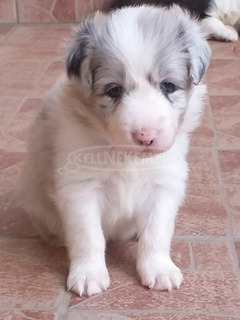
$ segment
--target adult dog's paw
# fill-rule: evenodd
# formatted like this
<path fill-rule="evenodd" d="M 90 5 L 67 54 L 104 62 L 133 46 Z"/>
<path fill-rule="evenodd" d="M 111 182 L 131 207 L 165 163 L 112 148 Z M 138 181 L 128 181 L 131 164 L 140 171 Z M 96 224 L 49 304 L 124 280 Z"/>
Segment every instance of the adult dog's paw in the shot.
<path fill-rule="evenodd" d="M 225 29 L 222 30 L 222 32 L 220 32 L 218 36 L 219 40 L 221 40 L 231 42 L 236 42 L 238 39 L 238 33 L 235 28 L 234 28 L 230 26 L 226 26 L 225 24 Z"/>
<path fill-rule="evenodd" d="M 173 289 L 178 289 L 183 281 L 183 277 L 180 269 L 172 262 L 170 258 L 161 255 L 155 256 L 154 255 L 145 258 L 138 261 L 137 266 L 138 271 L 141 278 L 141 281 L 143 285 L 155 290 L 167 290 L 169 291 Z"/>
<path fill-rule="evenodd" d="M 94 264 L 92 261 L 91 263 L 86 263 L 74 264 L 71 266 L 67 282 L 67 286 L 68 290 L 71 290 L 80 295 L 80 296 L 85 295 L 91 296 L 99 293 L 106 290 L 110 284 L 110 280 L 108 272 L 106 266 L 99 265 L 98 263 Z"/>

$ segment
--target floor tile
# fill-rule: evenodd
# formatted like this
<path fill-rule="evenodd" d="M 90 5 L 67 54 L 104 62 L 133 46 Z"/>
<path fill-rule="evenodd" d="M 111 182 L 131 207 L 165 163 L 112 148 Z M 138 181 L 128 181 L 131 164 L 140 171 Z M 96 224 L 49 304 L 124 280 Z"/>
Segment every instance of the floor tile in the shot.
<path fill-rule="evenodd" d="M 0 72 L 1 76 L 0 81 L 0 94 L 3 98 L 3 96 L 16 96 L 23 97 L 29 95 L 30 91 L 34 88 L 35 83 L 41 74 L 47 62 L 43 60 L 41 61 L 27 60 L 29 61 L 2 61 L 0 64 Z"/>
<path fill-rule="evenodd" d="M 224 147 L 233 148 L 240 148 L 240 128 L 239 117 L 228 115 L 230 116 L 220 117 L 216 117 L 214 122 L 217 134 L 216 142 L 218 147 L 220 148 Z"/>
<path fill-rule="evenodd" d="M 23 98 L 0 98 L 0 149 L 3 150 L 19 151 L 23 151 L 23 147 L 22 142 L 17 139 L 12 138 L 8 136 L 7 137 L 6 131 L 14 114 L 16 114 L 21 106 L 24 100 Z"/>
<path fill-rule="evenodd" d="M 228 43 L 230 42 L 215 41 L 211 41 L 209 42 L 212 52 L 212 58 L 215 59 L 223 59 L 236 58 L 240 58 L 240 40 L 236 41 L 238 42 Z"/>
<path fill-rule="evenodd" d="M 52 59 L 56 60 L 59 58 L 63 61 L 65 52 L 64 43 L 71 36 L 72 32 L 71 26 L 46 26 L 30 26 L 18 27 L 4 42 L 0 48 L 0 58 L 2 59 L 15 60 L 19 59 L 22 60 L 48 60 Z"/>
<path fill-rule="evenodd" d="M 1 0 L 0 3 L 0 23 L 14 23 L 17 21 L 16 14 L 15 1 L 13 0 Z"/>
<path fill-rule="evenodd" d="M 0 25 L 0 44 L 2 40 L 3 42 L 3 40 L 10 32 L 13 28 L 14 27 L 10 27 L 2 25 L 1 27 Z"/>
<path fill-rule="evenodd" d="M 239 71 L 240 67 L 240 59 L 216 59 L 211 61 L 210 66 L 207 73 L 207 78 L 209 91 L 210 95 L 229 95 L 240 94 L 240 75 Z M 228 71 L 231 70 L 231 72 Z"/>
<path fill-rule="evenodd" d="M 201 150 L 191 149 L 188 155 L 189 175 L 187 193 L 188 194 L 192 195 L 200 192 L 204 192 L 205 190 L 210 188 L 216 190 L 218 187 L 219 180 L 218 175 L 218 170 L 216 162 L 214 158 L 213 152 L 210 150 Z"/>
<path fill-rule="evenodd" d="M 226 236 L 227 232 L 228 220 L 228 215 L 225 208 L 223 207 L 222 200 L 219 194 L 220 193 L 216 194 L 210 188 L 205 190 L 205 194 L 200 195 L 192 196 L 188 195 L 184 203 L 180 208 L 179 213 L 177 217 L 176 223 L 175 234 L 179 236 L 213 236 L 215 237 Z"/>
<path fill-rule="evenodd" d="M 31 260 L 35 262 L 39 262 L 39 261 L 48 265 L 54 265 L 57 271 L 59 266 L 60 269 L 67 270 L 69 262 L 66 249 L 62 247 L 56 247 L 52 246 L 38 238 L 39 239 L 4 239 L 0 240 L 1 245 L 0 252 L 23 257 L 26 260 Z"/>
<path fill-rule="evenodd" d="M 235 177 L 232 177 L 235 182 L 238 178 L 237 174 L 239 173 L 240 165 L 240 150 L 221 150 L 219 153 L 220 160 L 221 164 L 221 168 L 224 175 L 226 175 L 229 173 L 236 173 L 236 179 L 233 178 Z"/>
<path fill-rule="evenodd" d="M 107 9 L 112 2 L 112 0 L 92 0 L 93 5 L 93 9 L 96 10 L 100 10 L 105 8 Z"/>
<path fill-rule="evenodd" d="M 189 244 L 188 242 L 180 241 L 174 241 L 173 240 L 171 253 L 172 259 L 177 266 L 182 270 L 186 270 L 190 268 L 191 266 L 191 262 L 189 248 Z"/>
<path fill-rule="evenodd" d="M 44 74 L 39 80 L 36 84 L 35 87 L 31 93 L 31 96 L 41 98 L 43 98 L 47 92 L 53 85 L 56 81 L 59 76 L 65 71 L 65 67 L 63 59 L 62 61 L 55 61 L 51 62 L 51 63 Z"/>
<path fill-rule="evenodd" d="M 221 236 L 226 235 L 227 227 L 227 222 L 228 216 L 226 210 L 223 205 L 219 189 L 218 178 L 218 171 L 212 152 L 208 150 L 191 150 L 189 157 L 189 165 L 190 171 L 186 194 L 186 198 L 183 204 L 180 208 L 178 218 L 177 216 L 176 230 L 176 234 L 181 236 L 192 235 L 204 236 L 208 235 L 215 236 Z"/>
<path fill-rule="evenodd" d="M 240 237 L 240 212 L 234 211 L 232 214 L 231 220 L 233 232 L 233 235 L 237 237 Z"/>
<path fill-rule="evenodd" d="M 92 5 L 92 1 L 78 0 L 76 0 L 77 5 L 76 16 L 78 22 L 79 22 L 86 18 L 92 11 L 93 10 Z"/>
<path fill-rule="evenodd" d="M 19 140 L 25 143 L 27 141 L 29 133 L 29 129 L 31 126 L 36 116 L 41 109 L 42 107 L 42 100 L 40 99 L 33 99 L 29 98 L 31 99 L 26 99 L 19 110 L 14 116 L 9 123 L 8 127 L 5 131 L 5 133 L 8 137 L 15 138 L 15 140 Z"/>
<path fill-rule="evenodd" d="M 240 96 L 238 95 L 225 96 L 211 95 L 210 98 L 210 103 L 213 117 L 227 117 L 232 116 L 239 117 L 240 115 Z"/>
<path fill-rule="evenodd" d="M 181 236 L 192 235 L 204 236 L 208 235 L 215 236 L 221 236 L 226 235 L 227 229 L 227 224 L 228 216 L 225 208 L 222 202 L 222 198 L 220 194 L 218 180 L 218 173 L 216 164 L 211 151 L 207 150 L 191 150 L 189 157 L 189 165 L 190 171 L 186 194 L 186 198 L 183 204 L 180 208 L 176 225 L 176 234 Z"/>
<path fill-rule="evenodd" d="M 3 134 L 3 130 L 5 129 L 13 115 L 16 113 L 23 101 L 23 99 L 21 98 L 0 98 L 0 134 Z"/>
<path fill-rule="evenodd" d="M 240 266 L 240 243 L 238 240 L 235 244 L 237 252 L 239 263 L 239 268 Z"/>
<path fill-rule="evenodd" d="M 229 248 L 227 243 L 219 242 L 193 242 L 192 244 L 196 269 L 202 271 L 233 271 L 233 264 L 231 260 Z"/>
<path fill-rule="evenodd" d="M 0 137 L 0 149 L 4 151 L 11 151 L 26 152 L 26 143 L 18 139 L 16 139 L 12 137 L 10 137 L 5 134 L 4 133 L 2 137 Z"/>
<path fill-rule="evenodd" d="M 200 126 L 199 126 L 193 134 L 191 140 L 191 146 L 196 147 L 211 147 L 213 144 L 214 137 L 214 133 L 211 127 L 209 116 L 209 111 L 207 107 L 202 117 Z"/>
<path fill-rule="evenodd" d="M 238 121 L 240 113 L 240 96 L 236 95 L 231 96 L 210 96 L 210 100 L 212 113 L 214 120 L 213 120 L 216 131 L 216 143 L 219 148 L 223 147 L 234 148 L 240 148 L 240 126 Z"/>
<path fill-rule="evenodd" d="M 186 192 L 190 194 L 194 194 L 195 188 L 204 190 L 204 189 L 210 187 L 208 186 L 214 187 L 218 186 L 219 179 L 218 178 L 218 170 L 216 162 L 213 154 L 211 150 L 191 150 L 188 156 L 189 170 L 189 188 Z"/>
<path fill-rule="evenodd" d="M 223 174 L 226 193 L 227 199 L 231 207 L 236 210 L 240 211 L 240 205 L 239 188 L 240 166 L 240 150 L 236 150 L 228 151 L 222 150 L 224 151 L 219 151 L 219 154 L 221 166 Z"/>
<path fill-rule="evenodd" d="M 0 224 L 0 234 L 3 236 L 9 236 L 17 238 L 30 238 L 38 236 L 37 232 L 30 221 L 25 211 L 17 205 L 16 200 L 16 194 L 14 189 L 10 189 L 5 191 L 0 189 L 0 207 L 1 205 L 0 213 L 1 217 Z"/>
<path fill-rule="evenodd" d="M 20 23 L 28 23 L 30 22 L 35 23 L 58 22 L 68 22 L 72 23 L 76 21 L 75 14 L 75 0 L 56 0 L 58 1 L 50 0 L 18 0 L 19 17 Z"/>
<path fill-rule="evenodd" d="M 188 272 L 184 274 L 184 281 L 179 290 L 174 290 L 170 292 L 163 292 L 146 289 L 139 285 L 132 284 L 130 285 L 123 285 L 111 291 L 108 291 L 92 298 L 84 300 L 82 303 L 74 306 L 74 309 L 81 310 L 112 310 L 159 310 L 163 311 L 172 310 L 178 310 L 192 312 L 199 310 L 202 312 L 229 313 L 240 313 L 240 299 L 238 291 L 237 276 L 233 273 L 210 273 L 206 272 L 198 273 L 192 273 Z"/>
<path fill-rule="evenodd" d="M 18 176 L 20 172 L 21 166 L 22 161 L 24 157 L 24 153 L 4 152 L 0 152 L 0 167 L 2 168 L 0 171 L 0 178 L 1 182 L 0 189 L 0 235 L 10 236 L 17 237 L 32 237 L 37 235 L 36 230 L 32 225 L 23 209 L 20 208 L 17 203 L 17 196 Z"/>
<path fill-rule="evenodd" d="M 0 152 L 0 171 L 4 169 L 10 168 L 20 162 L 23 158 L 23 154 L 19 153 L 9 152 Z"/>
<path fill-rule="evenodd" d="M 35 319 L 38 320 L 54 320 L 55 318 L 55 314 L 51 312 L 38 311 L 30 310 L 32 311 L 27 310 L 25 311 L 24 309 L 23 314 L 27 317 L 33 318 L 35 320 Z"/>
<path fill-rule="evenodd" d="M 50 312 L 42 311 L 27 311 L 23 310 L 25 311 L 0 311 L 0 319 L 9 320 L 25 320 L 29 319 L 36 320 L 54 320 L 55 318 L 55 317 L 54 313 Z"/>
<path fill-rule="evenodd" d="M 60 22 L 69 22 L 71 23 L 76 21 L 75 2 L 75 0 L 57 0 L 53 9 L 53 15 L 59 23 Z"/>
<path fill-rule="evenodd" d="M 54 4 L 55 0 L 18 0 L 18 4 L 19 20 L 22 23 L 27 23 L 31 22 L 36 23 L 53 22 L 57 22 L 53 15 L 52 12 L 52 8 Z"/>
<path fill-rule="evenodd" d="M 61 288 L 64 286 L 66 278 L 66 267 L 61 264 L 50 264 L 44 260 L 44 258 L 36 246 L 36 251 L 31 253 L 28 252 L 28 246 L 19 240 L 0 240 L 1 255 L 0 258 L 0 275 L 1 279 L 0 296 L 0 308 L 21 308 L 25 309 L 32 308 L 53 308 L 56 304 Z M 12 250 L 12 246 L 18 247 L 19 251 L 15 252 Z M 6 248 L 2 248 L 1 242 Z"/>

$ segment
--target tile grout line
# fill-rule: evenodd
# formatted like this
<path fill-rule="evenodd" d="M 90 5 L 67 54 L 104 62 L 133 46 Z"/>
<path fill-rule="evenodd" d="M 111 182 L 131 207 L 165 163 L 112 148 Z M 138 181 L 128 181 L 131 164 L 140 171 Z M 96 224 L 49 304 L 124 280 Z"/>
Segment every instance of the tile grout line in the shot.
<path fill-rule="evenodd" d="M 90 301 L 98 299 L 98 297 L 101 297 L 110 292 L 113 292 L 119 289 L 126 287 L 129 283 L 130 282 L 125 283 L 124 285 L 120 285 L 111 289 L 112 288 L 105 290 L 107 291 L 102 291 L 102 292 L 96 295 L 93 295 L 84 300 L 77 303 L 75 305 L 69 306 L 69 311 L 74 309 L 75 307 L 84 305 L 84 304 L 89 302 Z M 63 320 L 65 320 L 64 318 Z"/>
<path fill-rule="evenodd" d="M 24 310 L 20 310 L 18 311 L 17 311 L 20 316 L 30 320 L 34 320 L 37 318 L 33 319 L 35 318 L 28 316 L 24 313 Z"/>
<path fill-rule="evenodd" d="M 52 15 L 53 17 L 53 11 L 56 5 L 57 1 L 58 0 L 54 0 L 50 10 L 50 12 Z M 57 23 L 59 22 L 57 21 L 56 21 Z"/>
<path fill-rule="evenodd" d="M 79 19 L 78 4 L 78 0 L 75 0 L 75 18 L 77 25 L 79 23 Z"/>
<path fill-rule="evenodd" d="M 240 275 L 239 264 L 237 254 L 233 237 L 232 222 L 231 224 L 232 218 L 232 210 L 229 204 L 228 203 L 225 190 L 225 185 L 224 178 L 223 176 L 218 151 L 220 150 L 213 149 L 212 151 L 217 167 L 218 171 L 219 189 L 222 200 L 223 205 L 228 215 L 228 219 L 227 234 L 229 248 L 230 250 L 231 258 L 234 268 L 234 270 L 237 276 L 238 280 L 238 291 L 240 295 Z M 217 133 L 216 131 L 214 118 L 212 112 L 211 104 L 209 98 L 209 118 L 211 127 L 214 133 L 214 136 L 213 147 L 217 147 Z"/>
<path fill-rule="evenodd" d="M 86 309 L 84 310 L 71 310 L 72 315 L 73 314 L 79 314 L 79 315 L 83 314 L 83 315 L 88 313 L 94 314 L 103 313 L 107 314 L 116 313 L 122 313 L 127 315 L 133 313 L 141 315 L 142 314 L 150 314 L 155 315 L 153 314 L 165 315 L 169 314 L 182 315 L 203 315 L 219 317 L 224 319 L 227 317 L 231 317 L 235 319 L 239 319 L 240 315 L 240 314 L 223 313 L 198 311 L 190 310 L 191 311 L 185 310 L 152 310 L 146 309 L 148 310 L 142 309 L 144 310 L 134 309 L 125 310 L 117 309 Z"/>
<path fill-rule="evenodd" d="M 71 292 L 67 291 L 63 288 L 62 288 L 58 298 L 56 309 L 56 314 L 54 320 L 66 320 L 67 318 L 69 307 L 70 300 L 72 295 Z"/>
<path fill-rule="evenodd" d="M 55 8 L 57 1 L 58 0 L 54 0 L 54 1 L 50 10 L 51 17 L 52 17 L 55 23 L 58 23 L 57 18 L 55 17 L 53 12 Z"/>
<path fill-rule="evenodd" d="M 17 23 L 18 26 L 19 24 L 20 21 L 19 20 L 19 11 L 18 0 L 14 0 L 15 8 Z"/>

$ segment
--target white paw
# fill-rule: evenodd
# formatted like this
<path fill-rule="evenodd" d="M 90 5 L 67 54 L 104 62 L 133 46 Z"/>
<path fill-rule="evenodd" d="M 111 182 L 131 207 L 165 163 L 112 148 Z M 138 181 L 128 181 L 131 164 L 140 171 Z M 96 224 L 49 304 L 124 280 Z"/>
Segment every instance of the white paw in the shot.
<path fill-rule="evenodd" d="M 234 28 L 230 26 L 226 26 L 225 24 L 225 27 L 223 31 L 216 36 L 217 39 L 226 41 L 230 42 L 234 42 L 238 40 L 238 33 L 235 28 Z"/>
<path fill-rule="evenodd" d="M 110 280 L 108 272 L 106 266 L 101 265 L 93 262 L 87 263 L 75 263 L 71 266 L 67 282 L 67 286 L 68 290 L 71 290 L 80 295 L 80 296 L 85 295 L 91 296 L 106 290 L 110 284 Z"/>
<path fill-rule="evenodd" d="M 143 285 L 155 290 L 167 290 L 169 291 L 173 289 L 178 289 L 183 281 L 183 277 L 181 271 L 171 260 L 171 259 L 162 255 L 157 255 L 159 256 L 154 256 L 146 257 L 144 260 L 138 261 L 137 268 Z"/>

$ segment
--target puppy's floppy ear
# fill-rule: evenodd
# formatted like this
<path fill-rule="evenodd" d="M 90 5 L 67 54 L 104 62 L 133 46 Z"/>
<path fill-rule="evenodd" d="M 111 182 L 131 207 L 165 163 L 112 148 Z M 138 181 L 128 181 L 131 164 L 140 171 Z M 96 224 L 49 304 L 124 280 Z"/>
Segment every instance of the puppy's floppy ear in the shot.
<path fill-rule="evenodd" d="M 76 31 L 73 41 L 70 43 L 68 51 L 66 58 L 66 69 L 68 77 L 75 77 L 82 81 L 84 86 L 89 89 L 92 87 L 92 76 L 90 68 L 91 56 L 96 42 L 96 38 L 99 31 L 102 19 L 104 15 L 98 11 L 96 14 L 89 18 L 84 21 Z"/>
<path fill-rule="evenodd" d="M 66 58 L 66 70 L 69 77 L 74 76 L 78 78 L 80 77 L 80 71 L 81 65 L 86 57 L 86 53 L 88 48 L 90 47 L 91 41 L 92 25 L 92 21 L 90 20 L 85 20 L 76 32 L 73 40 L 72 43 L 70 43 L 68 52 Z"/>
<path fill-rule="evenodd" d="M 205 39 L 203 34 L 202 34 L 199 29 L 198 31 L 192 39 L 192 45 L 188 50 L 190 54 L 190 62 L 189 75 L 191 79 L 195 85 L 198 85 L 202 78 L 205 73 L 210 61 L 211 53 L 210 47 Z"/>

